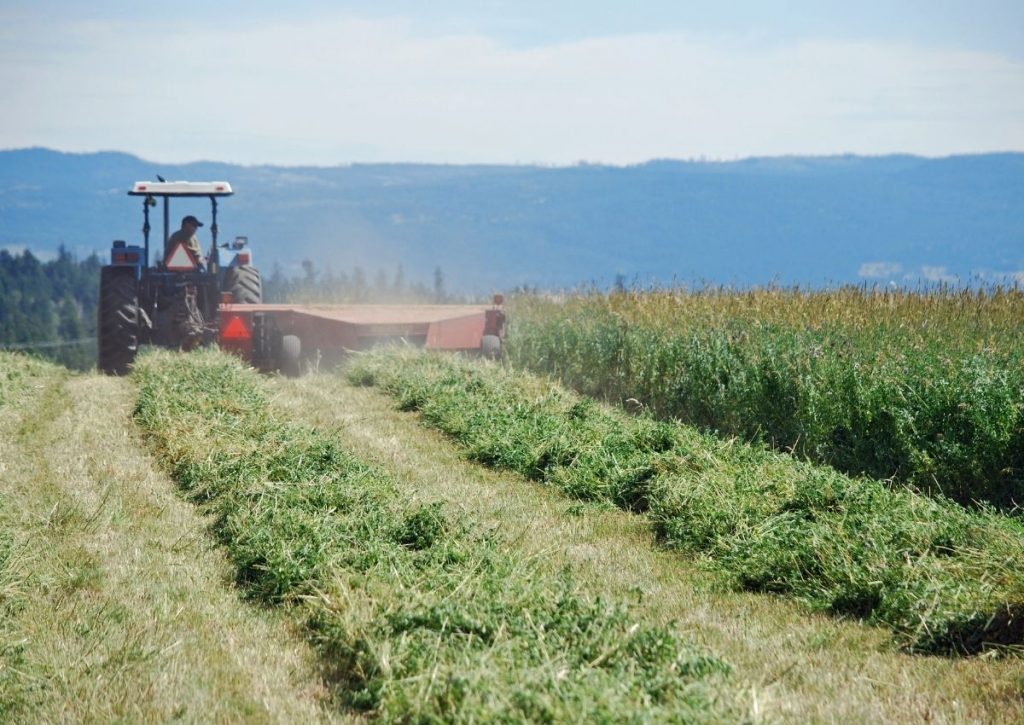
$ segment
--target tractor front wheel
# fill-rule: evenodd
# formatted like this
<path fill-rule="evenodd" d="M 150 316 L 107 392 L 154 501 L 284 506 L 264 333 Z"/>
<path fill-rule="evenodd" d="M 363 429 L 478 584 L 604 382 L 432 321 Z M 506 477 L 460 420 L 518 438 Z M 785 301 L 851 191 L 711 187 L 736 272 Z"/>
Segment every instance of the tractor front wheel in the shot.
<path fill-rule="evenodd" d="M 134 267 L 108 267 L 101 268 L 98 331 L 98 363 L 100 370 L 107 374 L 118 375 L 126 374 L 137 353 L 139 332 L 140 314 L 138 302 L 138 289 Z"/>
<path fill-rule="evenodd" d="M 223 284 L 223 291 L 232 293 L 232 303 L 241 304 L 258 304 L 262 302 L 262 288 L 260 272 L 253 266 L 238 266 L 226 268 Z"/>

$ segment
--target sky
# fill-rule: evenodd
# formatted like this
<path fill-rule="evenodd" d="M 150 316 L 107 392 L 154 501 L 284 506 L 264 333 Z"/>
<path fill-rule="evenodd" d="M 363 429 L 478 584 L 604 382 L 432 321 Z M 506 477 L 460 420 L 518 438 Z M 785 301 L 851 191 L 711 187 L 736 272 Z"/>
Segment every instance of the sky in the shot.
<path fill-rule="evenodd" d="M 578 163 L 636 164 L 655 158 L 730 160 L 752 156 L 910 153 L 930 156 L 997 151 L 1024 151 L 1024 3 L 1019 0 L 758 1 L 606 0 L 437 0 L 433 2 L 349 0 L 118 2 L 107 0 L 0 0 L 0 148 L 46 147 L 70 152 L 123 151 L 163 163 L 211 160 L 248 164 L 327 166 L 374 162 L 487 163 L 571 165 Z"/>

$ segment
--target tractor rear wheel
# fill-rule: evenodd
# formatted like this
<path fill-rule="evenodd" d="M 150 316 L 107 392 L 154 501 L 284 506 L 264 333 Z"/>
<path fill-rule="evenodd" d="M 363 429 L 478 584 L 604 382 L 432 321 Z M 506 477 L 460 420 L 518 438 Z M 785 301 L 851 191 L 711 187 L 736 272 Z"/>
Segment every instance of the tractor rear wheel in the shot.
<path fill-rule="evenodd" d="M 232 293 L 232 303 L 241 304 L 258 304 L 262 302 L 262 288 L 260 272 L 253 266 L 237 266 L 226 268 L 223 284 L 223 291 Z"/>
<path fill-rule="evenodd" d="M 107 374 L 118 375 L 126 374 L 137 353 L 139 332 L 140 314 L 138 302 L 138 289 L 134 267 L 108 267 L 101 268 L 98 332 L 99 343 L 98 362 L 100 370 Z"/>
<path fill-rule="evenodd" d="M 300 360 L 301 352 L 301 339 L 294 335 L 284 335 L 281 340 L 281 346 L 279 364 L 279 368 L 284 375 L 291 378 L 295 378 L 301 376 L 301 364 Z"/>
<path fill-rule="evenodd" d="M 481 354 L 488 359 L 497 360 L 501 358 L 502 352 L 502 343 L 501 338 L 496 335 L 483 335 L 481 345 Z"/>

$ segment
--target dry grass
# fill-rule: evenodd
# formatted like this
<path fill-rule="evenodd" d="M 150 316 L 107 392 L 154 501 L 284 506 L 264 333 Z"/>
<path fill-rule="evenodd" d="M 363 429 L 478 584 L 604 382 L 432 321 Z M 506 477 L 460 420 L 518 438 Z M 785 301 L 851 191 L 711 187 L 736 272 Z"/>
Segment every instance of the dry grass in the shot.
<path fill-rule="evenodd" d="M 9 721 L 187 721 L 306 722 L 328 720 L 315 661 L 308 648 L 277 615 L 243 604 L 230 583 L 230 569 L 208 535 L 206 522 L 174 493 L 173 483 L 156 472 L 129 418 L 134 391 L 125 381 L 100 377 L 71 377 L 53 367 L 21 387 L 7 386 L 6 404 L 0 410 L 0 529 L 16 554 L 7 560 L 0 647 L 0 718 Z M 6 369 L 21 363 L 9 357 L 0 361 Z"/>
<path fill-rule="evenodd" d="M 332 429 L 344 444 L 390 472 L 412 500 L 443 500 L 462 509 L 468 517 L 498 531 L 503 538 L 542 558 L 553 571 L 569 564 L 582 587 L 616 599 L 636 602 L 652 622 L 675 622 L 681 634 L 727 659 L 735 668 L 733 680 L 744 691 L 742 706 L 751 719 L 832 722 L 1017 722 L 1024 718 L 1024 664 L 1017 658 L 956 660 L 897 653 L 886 631 L 863 625 L 810 615 L 798 605 L 771 596 L 730 593 L 715 578 L 682 555 L 658 549 L 643 518 L 598 506 L 570 502 L 550 489 L 529 485 L 518 476 L 489 471 L 463 461 L 457 449 L 442 436 L 419 428 L 413 416 L 394 411 L 391 402 L 373 391 L 353 388 L 337 378 L 320 376 L 278 383 L 277 407 L 318 427 Z"/>

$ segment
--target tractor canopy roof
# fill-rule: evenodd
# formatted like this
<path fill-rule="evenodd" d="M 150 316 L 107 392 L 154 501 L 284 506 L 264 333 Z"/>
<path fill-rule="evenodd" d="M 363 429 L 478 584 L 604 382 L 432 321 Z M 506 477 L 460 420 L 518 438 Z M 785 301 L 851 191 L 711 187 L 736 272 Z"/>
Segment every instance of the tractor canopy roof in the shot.
<path fill-rule="evenodd" d="M 128 194 L 136 196 L 185 197 L 198 197 L 229 196 L 233 194 L 233 190 L 228 182 L 221 181 L 205 182 L 173 181 L 150 182 L 146 181 L 136 181 Z"/>

